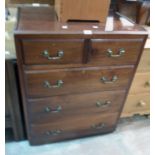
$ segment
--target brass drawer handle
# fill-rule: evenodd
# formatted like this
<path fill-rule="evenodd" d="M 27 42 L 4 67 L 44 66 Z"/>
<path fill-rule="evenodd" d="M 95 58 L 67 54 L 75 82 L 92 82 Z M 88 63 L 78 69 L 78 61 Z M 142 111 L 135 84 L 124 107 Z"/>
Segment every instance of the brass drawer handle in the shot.
<path fill-rule="evenodd" d="M 58 80 L 56 85 L 51 85 L 51 83 L 50 82 L 46 80 L 45 82 L 44 80 L 44 87 L 46 88 L 50 88 L 48 89 L 53 88 L 59 88 L 63 86 L 64 82 L 62 80 Z"/>
<path fill-rule="evenodd" d="M 62 132 L 62 130 L 53 130 L 49 131 L 46 131 L 45 134 L 49 136 L 56 136 L 61 134 Z"/>
<path fill-rule="evenodd" d="M 100 123 L 98 124 L 93 124 L 91 127 L 94 129 L 102 129 L 106 127 L 105 123 Z"/>
<path fill-rule="evenodd" d="M 56 60 L 60 59 L 64 56 L 64 52 L 61 50 L 57 52 L 57 56 L 55 57 L 50 56 L 49 52 L 47 51 L 49 50 L 45 50 L 42 52 L 42 56 L 43 56 L 49 60 Z"/>
<path fill-rule="evenodd" d="M 97 101 L 96 104 L 97 107 L 101 108 L 105 108 L 109 106 L 110 106 L 111 102 L 112 101 L 105 101 L 103 102 Z"/>
<path fill-rule="evenodd" d="M 145 107 L 146 105 L 146 103 L 142 100 L 141 99 L 137 105 L 139 107 Z"/>
<path fill-rule="evenodd" d="M 49 107 L 45 107 L 45 109 L 44 109 L 46 113 L 57 113 L 62 111 L 62 107 L 60 105 L 58 106 L 54 109 L 53 109 Z"/>
<path fill-rule="evenodd" d="M 113 51 L 110 49 L 107 50 L 107 55 L 110 57 L 115 57 L 113 58 L 120 57 L 125 54 L 126 51 L 122 48 L 120 49 L 119 50 L 119 54 L 115 54 L 117 55 L 113 54 Z"/>
<path fill-rule="evenodd" d="M 102 82 L 106 84 L 111 83 L 113 83 L 118 80 L 118 77 L 115 75 L 114 75 L 111 80 L 109 80 L 105 77 L 103 76 L 101 79 Z"/>

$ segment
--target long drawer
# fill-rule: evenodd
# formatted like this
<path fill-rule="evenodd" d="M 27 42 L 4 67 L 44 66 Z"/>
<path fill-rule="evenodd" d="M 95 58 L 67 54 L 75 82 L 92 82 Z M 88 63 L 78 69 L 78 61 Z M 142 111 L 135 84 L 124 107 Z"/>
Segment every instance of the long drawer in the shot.
<path fill-rule="evenodd" d="M 116 92 L 110 91 L 106 91 L 108 92 L 98 92 L 85 94 L 81 94 L 62 96 L 57 96 L 49 98 L 37 99 L 30 100 L 28 104 L 29 104 L 29 116 L 32 124 L 33 123 L 45 123 L 58 121 L 63 119 L 67 119 L 74 116 L 88 116 L 94 114 L 107 114 L 119 111 L 121 107 L 125 97 L 125 92 L 127 91 L 114 91 Z"/>
<path fill-rule="evenodd" d="M 61 69 L 45 71 L 44 70 L 35 72 L 36 71 L 27 71 L 25 74 L 25 81 L 27 88 L 26 92 L 27 92 L 28 97 L 32 98 L 35 97 L 43 97 L 59 95 L 63 95 L 77 93 L 84 93 L 97 91 L 114 90 L 122 90 L 126 89 L 128 85 L 133 72 L 133 68 L 131 67 L 109 68 L 99 67 L 96 67 L 92 68 L 81 68 L 65 69 Z"/>
<path fill-rule="evenodd" d="M 102 133 L 109 132 L 113 130 L 114 130 L 118 116 L 118 113 L 112 113 L 107 115 L 103 115 L 101 112 L 101 114 L 88 116 L 86 117 L 80 117 L 82 116 L 75 117 L 73 116 L 68 119 L 65 119 L 65 121 L 59 121 L 55 120 L 55 122 L 53 122 L 46 124 L 41 124 L 37 125 L 35 124 L 31 124 L 30 128 L 30 132 L 29 139 L 31 139 L 31 144 L 44 143 L 62 140 L 67 139 L 75 138 L 80 137 L 83 135 L 97 134 Z"/>

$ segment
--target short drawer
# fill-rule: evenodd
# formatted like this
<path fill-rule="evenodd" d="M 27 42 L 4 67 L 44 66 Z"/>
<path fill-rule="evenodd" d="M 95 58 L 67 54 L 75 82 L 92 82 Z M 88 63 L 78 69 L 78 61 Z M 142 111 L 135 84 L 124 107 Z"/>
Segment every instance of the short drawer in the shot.
<path fill-rule="evenodd" d="M 131 65 L 136 64 L 137 59 L 140 53 L 143 43 L 142 39 L 92 39 L 92 50 L 89 61 L 90 64 L 94 64 L 111 65 Z"/>
<path fill-rule="evenodd" d="M 141 93 L 137 94 L 133 94 L 135 95 L 129 94 L 129 95 L 125 104 L 122 115 L 125 116 L 136 114 L 141 114 L 145 113 L 143 114 L 149 113 L 150 109 L 150 94 L 146 93 Z"/>
<path fill-rule="evenodd" d="M 131 94 L 139 93 L 143 93 L 151 91 L 150 90 L 150 73 L 148 72 L 142 73 L 138 73 L 138 71 L 135 75 L 134 79 L 131 86 L 130 91 Z"/>
<path fill-rule="evenodd" d="M 88 116 L 94 114 L 108 114 L 114 112 L 119 112 L 125 97 L 125 93 L 126 91 L 109 91 L 105 92 L 98 92 L 86 94 L 82 94 L 59 96 L 43 99 L 39 99 L 29 100 L 29 116 L 32 124 L 33 123 L 45 123 L 58 121 L 63 119 L 67 119 L 74 116 L 78 117 L 79 116 Z"/>
<path fill-rule="evenodd" d="M 83 58 L 84 40 L 82 39 L 63 39 L 65 40 L 59 39 L 54 39 L 56 40 L 49 39 L 51 40 L 43 39 L 37 39 L 33 40 L 24 40 L 22 41 L 23 51 L 24 63 L 29 65 L 38 64 L 55 64 L 59 65 L 64 64 L 74 64 L 81 63 L 83 62 Z"/>
<path fill-rule="evenodd" d="M 132 67 L 120 68 L 112 68 L 106 69 L 102 67 L 96 67 L 92 68 L 84 68 L 60 69 L 45 71 L 44 70 L 40 71 L 26 71 L 25 76 L 27 91 L 27 96 L 31 98 L 36 97 L 40 97 L 71 94 L 78 93 L 85 93 L 97 91 L 114 90 L 122 90 L 126 89 L 128 85 L 133 72 L 133 68 Z"/>
<path fill-rule="evenodd" d="M 113 114 L 105 115 L 102 114 L 98 115 L 93 115 L 85 117 L 77 116 L 79 117 L 70 117 L 67 121 L 66 119 L 61 121 L 50 122 L 47 124 L 38 124 L 40 125 L 32 124 L 30 126 L 30 133 L 29 137 L 31 144 L 38 144 L 51 142 L 63 140 L 68 139 L 76 138 L 88 135 L 103 133 L 112 131 L 115 128 L 118 116 L 118 113 L 111 113 Z"/>

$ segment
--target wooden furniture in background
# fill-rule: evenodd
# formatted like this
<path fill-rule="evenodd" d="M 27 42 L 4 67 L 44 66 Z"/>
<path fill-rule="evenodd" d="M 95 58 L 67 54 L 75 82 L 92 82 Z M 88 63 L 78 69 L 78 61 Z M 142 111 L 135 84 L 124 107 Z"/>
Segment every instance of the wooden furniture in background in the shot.
<path fill-rule="evenodd" d="M 13 34 L 15 22 L 16 22 L 15 18 L 16 14 L 16 9 L 9 9 L 9 14 L 6 21 L 5 22 L 5 87 L 6 85 L 5 94 L 5 117 L 6 141 L 11 140 L 21 140 L 25 139 L 25 130 L 23 115 L 23 110 L 21 100 L 21 95 L 19 89 L 18 71 L 17 69 L 16 54 L 14 44 Z"/>
<path fill-rule="evenodd" d="M 109 8 L 110 4 L 110 0 L 55 0 L 55 7 L 58 17 L 59 21 L 66 22 L 69 20 L 90 20 L 97 21 L 105 23 Z"/>
<path fill-rule="evenodd" d="M 150 1 L 144 1 L 141 5 L 140 9 L 139 10 L 137 19 L 137 23 L 143 25 L 150 25 Z"/>
<path fill-rule="evenodd" d="M 113 29 L 109 32 L 104 24 L 98 23 L 68 23 L 67 26 L 56 20 L 54 9 L 42 7 L 44 8 L 20 8 L 18 15 L 18 23 L 15 32 L 15 41 L 16 45 L 18 66 L 20 74 L 20 82 L 23 101 L 24 111 L 28 137 L 30 144 L 34 145 L 47 143 L 80 137 L 111 132 L 115 130 L 131 83 L 142 53 L 147 36 L 147 32 L 140 26 L 132 24 L 128 25 L 124 25 L 117 14 L 111 15 L 113 18 Z M 88 34 L 85 30 L 89 30 Z"/>
<path fill-rule="evenodd" d="M 150 3 L 149 1 L 133 0 L 117 0 L 117 11 L 126 16 L 135 22 L 139 24 L 145 25 L 149 25 L 150 21 L 149 19 L 150 17 Z"/>
<path fill-rule="evenodd" d="M 150 49 L 147 47 L 145 47 L 144 51 L 139 64 L 138 67 L 137 71 L 135 76 L 131 87 L 129 93 L 128 97 L 123 110 L 122 117 L 132 116 L 136 114 L 144 115 L 148 115 L 150 112 L 150 92 L 149 94 L 150 88 Z"/>
<path fill-rule="evenodd" d="M 17 141 L 25 139 L 24 122 L 23 117 L 22 113 L 23 114 L 20 95 L 17 71 L 17 65 L 16 60 L 6 60 L 5 63 L 5 100 L 5 126 L 6 130 L 9 129 L 11 129 L 13 134 L 13 139 Z"/>

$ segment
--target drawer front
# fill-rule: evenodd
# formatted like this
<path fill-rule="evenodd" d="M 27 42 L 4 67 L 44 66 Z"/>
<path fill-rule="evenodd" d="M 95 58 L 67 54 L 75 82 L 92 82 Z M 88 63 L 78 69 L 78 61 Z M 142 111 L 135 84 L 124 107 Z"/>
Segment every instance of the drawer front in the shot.
<path fill-rule="evenodd" d="M 91 57 L 89 63 L 92 64 L 112 65 L 124 65 L 135 64 L 140 53 L 141 48 L 143 43 L 141 39 L 136 39 L 138 40 L 132 39 L 93 39 L 92 42 L 92 53 L 90 57 Z"/>
<path fill-rule="evenodd" d="M 70 40 L 72 39 L 68 39 L 60 40 L 62 39 L 52 40 L 47 40 L 44 39 L 40 40 L 23 40 L 22 44 L 23 44 L 24 63 L 29 65 L 36 64 L 55 64 L 59 65 L 64 64 L 73 64 L 82 63 L 83 61 L 83 55 L 84 43 L 83 39 L 76 39 Z"/>
<path fill-rule="evenodd" d="M 57 96 L 49 98 L 43 99 L 37 99 L 29 101 L 29 114 L 31 122 L 32 123 L 45 123 L 58 121 L 63 119 L 67 119 L 74 116 L 85 116 L 95 114 L 108 114 L 114 112 L 119 112 L 125 97 L 125 91 L 118 91 L 112 92 L 114 91 L 111 91 L 107 92 L 98 92 L 86 94 L 81 94 L 62 96 Z"/>
<path fill-rule="evenodd" d="M 132 114 L 137 114 L 145 112 L 149 112 L 150 110 L 150 95 L 147 93 L 142 93 L 138 94 L 133 94 L 135 95 L 129 94 L 129 95 L 125 104 L 122 115 L 126 115 L 131 113 Z"/>
<path fill-rule="evenodd" d="M 148 72 L 146 73 L 136 73 L 133 81 L 132 84 L 130 91 L 131 94 L 139 93 L 143 93 L 151 91 L 150 90 L 150 73 Z"/>
<path fill-rule="evenodd" d="M 140 63 L 139 63 L 137 71 L 140 72 L 149 72 L 150 68 L 150 49 L 144 49 L 144 51 L 141 58 Z"/>
<path fill-rule="evenodd" d="M 62 121 L 57 121 L 47 124 L 41 124 L 37 125 L 35 124 L 31 124 L 30 131 L 30 141 L 33 143 L 44 143 L 49 142 L 56 141 L 84 136 L 91 134 L 97 134 L 106 132 L 115 126 L 117 121 L 118 113 L 112 113 L 114 114 L 104 115 L 103 114 L 97 115 L 93 115 L 86 117 L 79 117 L 81 116 L 75 117 L 71 117 Z"/>
<path fill-rule="evenodd" d="M 128 85 L 133 72 L 133 68 L 132 67 L 120 68 L 111 69 L 113 68 L 106 69 L 101 67 L 99 68 L 87 68 L 79 69 L 81 68 L 67 69 L 61 69 L 46 71 L 27 71 L 25 75 L 27 89 L 27 93 L 28 97 L 43 97 L 48 96 L 63 95 L 77 93 L 84 93 L 97 91 L 114 90 L 121 90 L 126 89 Z"/>

